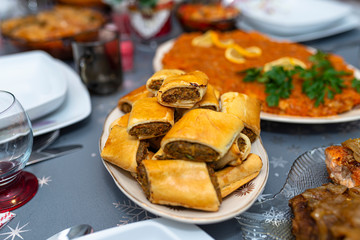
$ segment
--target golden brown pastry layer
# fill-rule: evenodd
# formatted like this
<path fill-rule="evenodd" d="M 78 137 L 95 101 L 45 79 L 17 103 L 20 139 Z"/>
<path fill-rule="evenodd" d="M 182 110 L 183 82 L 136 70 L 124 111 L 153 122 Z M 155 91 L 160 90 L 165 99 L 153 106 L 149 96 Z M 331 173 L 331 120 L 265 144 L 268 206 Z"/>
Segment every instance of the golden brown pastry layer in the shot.
<path fill-rule="evenodd" d="M 129 119 L 127 130 L 130 135 L 135 136 L 140 139 L 147 139 L 165 135 L 165 133 L 169 131 L 171 127 L 174 123 L 174 109 L 170 108 L 160 105 L 155 97 L 150 98 L 145 98 L 137 100 L 133 104 L 132 110 L 130 114 Z"/>
<path fill-rule="evenodd" d="M 215 93 L 215 89 L 212 85 L 208 84 L 206 92 L 202 99 L 197 103 L 195 104 L 194 108 L 202 108 L 218 111 L 220 110 L 219 99 L 218 95 Z"/>
<path fill-rule="evenodd" d="M 160 88 L 164 80 L 169 77 L 174 76 L 179 76 L 185 74 L 185 72 L 181 70 L 175 69 L 163 69 L 161 70 L 156 72 L 147 80 L 146 87 L 148 91 L 154 94 L 158 93 L 157 92 Z"/>
<path fill-rule="evenodd" d="M 230 114 L 204 109 L 194 109 L 186 113 L 171 129 L 164 137 L 161 143 L 161 146 L 166 154 L 173 157 L 188 160 L 213 162 L 218 160 L 226 154 L 243 128 L 243 124 L 240 119 Z"/>
<path fill-rule="evenodd" d="M 179 76 L 175 76 L 169 77 L 164 80 L 162 85 L 157 94 L 157 98 L 159 103 L 165 106 L 180 108 L 191 108 L 198 102 L 203 98 L 207 89 L 208 77 L 203 72 L 197 71 L 193 71 Z"/>
<path fill-rule="evenodd" d="M 150 202 L 157 204 L 162 204 L 176 206 L 180 206 L 208 211 L 218 211 L 221 201 L 216 183 L 216 178 L 212 177 L 206 164 L 202 162 L 196 162 L 180 160 L 163 160 L 159 161 L 155 160 L 143 160 L 138 169 L 139 180 L 146 195 Z"/>
<path fill-rule="evenodd" d="M 242 163 L 242 161 L 246 159 L 250 153 L 251 149 L 251 143 L 249 138 L 245 135 L 241 133 L 239 135 L 227 153 L 220 160 L 215 162 L 214 168 L 216 169 L 220 169 L 226 166 L 227 165 L 236 166 Z"/>
<path fill-rule="evenodd" d="M 216 172 L 216 174 L 221 192 L 222 199 L 227 196 L 240 187 L 253 179 L 259 174 L 263 164 L 261 159 L 258 155 L 251 153 L 245 161 L 241 164 L 237 166 L 230 166 Z"/>
<path fill-rule="evenodd" d="M 261 103 L 258 99 L 249 97 L 247 95 L 236 92 L 228 92 L 221 95 L 220 99 L 221 103 L 221 111 L 227 113 L 232 114 L 236 116 L 241 119 L 244 123 L 244 128 L 243 133 L 248 136 L 251 142 L 254 142 L 260 134 L 260 119 Z"/>
<path fill-rule="evenodd" d="M 145 85 L 142 86 L 136 89 L 124 96 L 118 100 L 118 107 L 123 113 L 127 113 L 131 112 L 133 103 L 137 100 L 140 99 L 154 96 L 152 93 L 147 90 Z"/>
<path fill-rule="evenodd" d="M 114 125 L 111 129 L 109 136 L 106 142 L 104 147 L 101 152 L 101 157 L 105 160 L 127 171 L 136 173 L 137 163 L 146 158 L 147 152 L 147 143 L 141 141 L 136 138 L 131 136 L 127 133 L 126 128 L 119 125 Z"/>

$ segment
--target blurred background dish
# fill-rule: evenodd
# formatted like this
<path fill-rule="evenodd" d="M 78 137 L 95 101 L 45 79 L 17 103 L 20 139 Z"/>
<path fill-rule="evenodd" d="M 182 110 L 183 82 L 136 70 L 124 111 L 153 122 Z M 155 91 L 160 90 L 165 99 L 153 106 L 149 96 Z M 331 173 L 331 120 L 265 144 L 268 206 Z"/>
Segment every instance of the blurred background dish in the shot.
<path fill-rule="evenodd" d="M 81 8 L 69 6 L 61 6 L 59 5 L 50 10 L 42 11 L 36 14 L 32 15 L 4 20 L 1 24 L 1 32 L 4 37 L 20 50 L 43 50 L 49 53 L 56 58 L 65 59 L 71 59 L 72 57 L 71 41 L 75 40 L 80 41 L 86 41 L 90 40 L 97 35 L 98 29 L 104 25 L 105 21 L 105 17 L 99 12 L 95 10 L 87 8 Z"/>
<path fill-rule="evenodd" d="M 302 34 L 321 30 L 322 29 L 329 28 L 346 17 L 351 13 L 351 7 L 347 4 L 342 3 L 338 1 L 316 0 L 278 0 L 274 1 L 268 0 L 254 0 L 252 1 L 236 1 L 235 5 L 242 11 L 244 21 L 255 29 L 269 33 L 280 35 L 287 35 Z"/>
<path fill-rule="evenodd" d="M 272 33 L 262 30 L 262 32 L 266 33 L 270 37 L 275 40 L 283 40 L 297 42 L 302 42 L 309 41 L 331 36 L 349 31 L 356 28 L 360 25 L 360 18 L 354 14 L 351 14 L 346 17 L 340 21 L 328 28 L 318 30 L 318 31 L 297 34 L 285 35 L 280 35 Z M 238 28 L 247 31 L 253 31 L 257 29 L 250 25 L 245 21 L 239 21 L 237 25 Z"/>
<path fill-rule="evenodd" d="M 200 31 L 204 32 L 211 29 L 216 30 L 225 31 L 234 30 L 236 27 L 236 23 L 240 16 L 240 10 L 234 7 L 222 5 L 220 2 L 214 1 L 184 1 L 179 4 L 176 8 L 176 16 L 183 30 L 188 32 L 193 31 Z"/>
<path fill-rule="evenodd" d="M 106 8 L 109 6 L 102 0 L 57 0 L 58 3 L 62 4 L 66 4 L 75 6 L 86 7 L 93 7 Z"/>

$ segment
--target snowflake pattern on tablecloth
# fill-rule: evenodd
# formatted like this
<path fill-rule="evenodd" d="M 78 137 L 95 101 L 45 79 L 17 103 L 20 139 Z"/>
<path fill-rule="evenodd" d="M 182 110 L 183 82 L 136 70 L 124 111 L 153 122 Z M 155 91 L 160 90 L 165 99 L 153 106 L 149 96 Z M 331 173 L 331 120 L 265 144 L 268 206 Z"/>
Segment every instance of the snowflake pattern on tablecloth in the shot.
<path fill-rule="evenodd" d="M 49 185 L 48 183 L 52 181 L 50 178 L 52 177 L 48 176 L 48 177 L 43 176 L 42 178 L 38 178 L 38 183 L 40 187 L 43 187 L 45 185 Z"/>
<path fill-rule="evenodd" d="M 119 226 L 124 225 L 126 224 L 140 221 L 149 219 L 156 218 L 156 216 L 148 212 L 142 208 L 138 206 L 133 202 L 131 200 L 127 200 L 127 201 L 113 203 L 116 209 L 117 209 L 123 213 L 124 215 L 121 216 L 120 223 L 116 225 Z"/>
<path fill-rule="evenodd" d="M 21 234 L 22 233 L 30 231 L 31 230 L 22 229 L 24 228 L 29 224 L 27 223 L 19 228 L 20 222 L 18 222 L 18 223 L 15 228 L 15 229 L 9 226 L 7 226 L 10 230 L 9 232 L 1 233 L 0 236 L 8 236 L 2 240 L 15 240 L 17 237 L 21 239 L 24 239 Z"/>
<path fill-rule="evenodd" d="M 257 201 L 261 203 L 269 199 L 270 199 L 271 196 L 273 196 L 273 194 L 260 194 L 257 199 Z"/>
<path fill-rule="evenodd" d="M 283 191 L 283 195 L 288 199 L 290 199 L 294 197 L 299 194 L 300 194 L 299 189 L 297 186 L 286 185 Z"/>
<path fill-rule="evenodd" d="M 271 157 L 270 165 L 271 163 L 273 166 L 273 168 L 279 167 L 284 168 L 285 166 L 286 163 L 287 165 L 287 161 L 284 160 L 283 157 Z"/>
<path fill-rule="evenodd" d="M 235 195 L 239 197 L 245 196 L 246 195 L 253 191 L 255 188 L 255 184 L 252 182 L 250 182 L 242 186 L 238 189 L 235 191 Z"/>
<path fill-rule="evenodd" d="M 278 227 L 279 226 L 283 223 L 287 221 L 286 217 L 285 216 L 285 212 L 281 211 L 278 211 L 276 208 L 272 207 L 271 208 L 271 209 L 263 214 L 264 218 L 266 219 L 265 222 L 268 223 L 269 223 Z"/>

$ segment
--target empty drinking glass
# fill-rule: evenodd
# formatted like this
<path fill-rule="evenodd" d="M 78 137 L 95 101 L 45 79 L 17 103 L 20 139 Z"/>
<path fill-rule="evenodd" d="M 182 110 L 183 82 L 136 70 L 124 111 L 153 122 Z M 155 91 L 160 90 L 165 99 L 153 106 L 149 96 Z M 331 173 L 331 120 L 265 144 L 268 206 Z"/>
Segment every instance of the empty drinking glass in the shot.
<path fill-rule="evenodd" d="M 0 91 L 0 213 L 15 209 L 23 205 L 31 199 L 36 194 L 38 187 L 38 181 L 35 175 L 32 174 L 23 170 L 31 154 L 33 141 L 33 135 L 30 121 L 26 113 L 21 105 L 17 100 L 14 95 L 6 91 Z"/>

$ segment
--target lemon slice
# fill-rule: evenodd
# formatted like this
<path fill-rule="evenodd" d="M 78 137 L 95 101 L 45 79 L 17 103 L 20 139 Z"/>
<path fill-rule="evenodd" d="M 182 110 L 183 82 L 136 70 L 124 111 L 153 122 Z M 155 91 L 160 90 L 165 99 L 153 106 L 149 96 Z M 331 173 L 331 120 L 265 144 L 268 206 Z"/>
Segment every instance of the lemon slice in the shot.
<path fill-rule="evenodd" d="M 192 46 L 203 47 L 211 47 L 213 44 L 212 39 L 212 35 L 211 31 L 209 31 L 205 33 L 192 39 L 192 43 L 191 41 Z"/>
<path fill-rule="evenodd" d="M 225 48 L 230 47 L 233 43 L 234 45 L 234 41 L 233 39 L 221 40 L 219 39 L 218 34 L 214 32 L 210 32 L 210 33 L 212 40 L 213 44 L 218 47 L 221 48 Z"/>
<path fill-rule="evenodd" d="M 234 63 L 241 64 L 245 62 L 245 58 L 243 56 L 237 49 L 232 47 L 228 47 L 225 51 L 225 56 L 227 60 Z"/>
<path fill-rule="evenodd" d="M 276 60 L 269 62 L 264 65 L 264 72 L 270 71 L 273 66 L 283 66 L 285 70 L 290 70 L 294 68 L 294 66 L 299 66 L 305 69 L 306 68 L 307 68 L 306 64 L 302 61 L 296 58 L 290 57 L 283 57 Z"/>
<path fill-rule="evenodd" d="M 256 57 L 260 56 L 262 54 L 262 50 L 258 47 L 255 46 L 247 48 L 244 48 L 236 44 L 233 44 L 232 47 L 234 48 L 244 56 L 249 58 Z"/>

